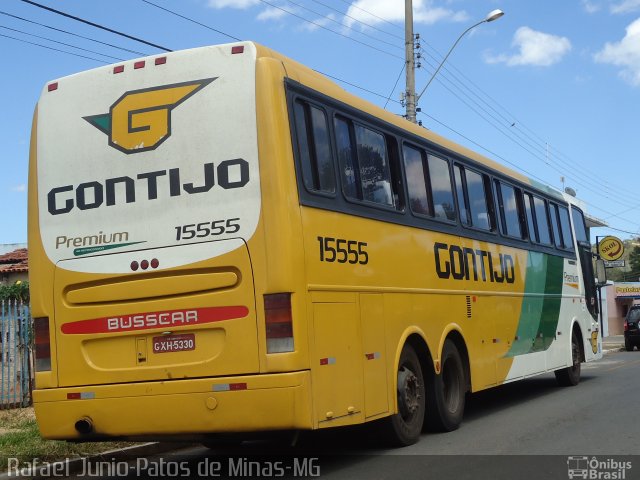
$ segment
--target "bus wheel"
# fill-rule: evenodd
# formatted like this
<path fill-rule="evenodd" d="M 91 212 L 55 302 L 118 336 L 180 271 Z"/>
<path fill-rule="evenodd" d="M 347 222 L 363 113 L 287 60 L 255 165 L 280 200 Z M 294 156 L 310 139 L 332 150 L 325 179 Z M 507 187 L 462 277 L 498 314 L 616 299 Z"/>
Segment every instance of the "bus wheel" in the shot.
<path fill-rule="evenodd" d="M 580 382 L 581 366 L 581 356 L 579 338 L 575 330 L 574 330 L 572 334 L 571 346 L 572 354 L 572 365 L 573 366 L 554 371 L 557 383 L 561 386 L 575 386 Z"/>
<path fill-rule="evenodd" d="M 427 391 L 427 426 L 430 430 L 439 431 L 452 431 L 459 428 L 463 417 L 467 387 L 465 370 L 462 358 L 453 340 L 446 339 L 444 344 L 441 361 L 442 368 L 440 374 L 432 374 Z"/>
<path fill-rule="evenodd" d="M 419 440 L 425 415 L 425 390 L 422 369 L 416 353 L 410 345 L 406 344 L 403 349 L 400 358 L 397 375 L 397 391 L 398 413 L 386 418 L 386 436 L 391 444 L 398 447 L 407 446 L 415 443 Z"/>

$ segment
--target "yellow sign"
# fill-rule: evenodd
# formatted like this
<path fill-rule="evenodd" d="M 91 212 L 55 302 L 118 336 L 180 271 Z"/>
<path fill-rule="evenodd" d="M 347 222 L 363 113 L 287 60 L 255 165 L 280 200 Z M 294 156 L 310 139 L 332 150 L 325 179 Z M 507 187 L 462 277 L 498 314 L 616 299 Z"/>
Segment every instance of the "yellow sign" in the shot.
<path fill-rule="evenodd" d="M 621 258 L 624 252 L 624 246 L 622 241 L 616 237 L 608 236 L 599 241 L 598 248 L 598 252 L 601 258 L 607 261 L 612 261 Z"/>

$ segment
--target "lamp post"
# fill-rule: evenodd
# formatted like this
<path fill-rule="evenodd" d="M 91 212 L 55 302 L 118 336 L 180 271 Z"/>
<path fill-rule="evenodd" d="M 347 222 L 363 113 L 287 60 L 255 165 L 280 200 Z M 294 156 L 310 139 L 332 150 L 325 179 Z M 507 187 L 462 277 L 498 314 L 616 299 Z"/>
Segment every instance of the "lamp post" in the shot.
<path fill-rule="evenodd" d="M 464 36 L 470 31 L 476 27 L 484 23 L 489 23 L 498 19 L 504 15 L 503 11 L 499 9 L 495 9 L 488 14 L 485 19 L 476 23 L 468 28 L 459 36 L 440 63 L 425 86 L 422 90 L 419 95 L 415 96 L 415 101 L 412 106 L 413 107 L 412 116 L 408 115 L 415 123 L 415 107 L 422 96 L 434 79 L 452 52 Z"/>

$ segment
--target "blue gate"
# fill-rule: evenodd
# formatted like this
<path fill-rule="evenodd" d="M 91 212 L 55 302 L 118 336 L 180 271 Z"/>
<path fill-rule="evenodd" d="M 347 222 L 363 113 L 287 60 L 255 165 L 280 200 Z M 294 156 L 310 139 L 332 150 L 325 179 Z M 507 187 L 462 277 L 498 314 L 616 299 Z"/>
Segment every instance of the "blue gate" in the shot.
<path fill-rule="evenodd" d="M 32 372 L 31 325 L 29 307 L 18 301 L 11 300 L 0 302 L 0 409 L 23 407 L 31 405 L 31 380 Z"/>

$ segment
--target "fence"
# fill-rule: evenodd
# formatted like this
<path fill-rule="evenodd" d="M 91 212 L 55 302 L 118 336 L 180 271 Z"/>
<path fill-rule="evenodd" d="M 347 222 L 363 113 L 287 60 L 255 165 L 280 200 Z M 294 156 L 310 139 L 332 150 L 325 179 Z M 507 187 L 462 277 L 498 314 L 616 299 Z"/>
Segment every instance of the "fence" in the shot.
<path fill-rule="evenodd" d="M 18 301 L 0 301 L 0 409 L 25 407 L 31 404 L 32 366 L 31 318 L 28 306 Z"/>

